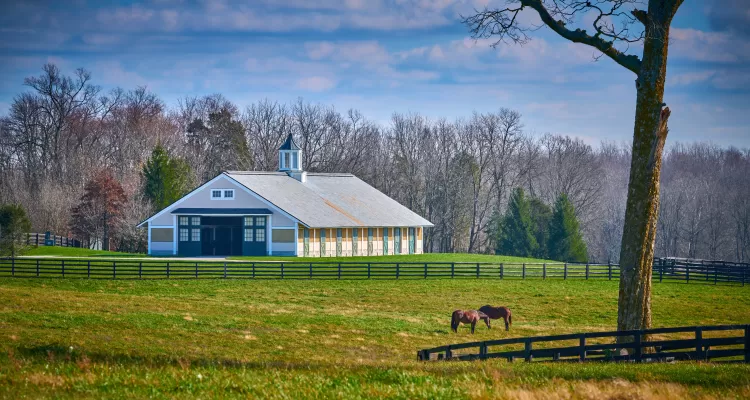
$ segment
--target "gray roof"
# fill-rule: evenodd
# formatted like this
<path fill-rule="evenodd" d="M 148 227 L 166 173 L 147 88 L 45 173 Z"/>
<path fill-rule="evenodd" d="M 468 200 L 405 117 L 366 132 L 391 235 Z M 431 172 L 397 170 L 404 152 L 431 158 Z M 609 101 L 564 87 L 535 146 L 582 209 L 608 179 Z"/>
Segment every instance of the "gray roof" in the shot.
<path fill-rule="evenodd" d="M 303 224 L 311 228 L 330 227 L 380 227 L 433 226 L 430 222 L 353 175 L 341 173 L 308 173 L 305 184 L 281 172 L 257 172 L 231 171 L 223 173 L 293 217 Z"/>

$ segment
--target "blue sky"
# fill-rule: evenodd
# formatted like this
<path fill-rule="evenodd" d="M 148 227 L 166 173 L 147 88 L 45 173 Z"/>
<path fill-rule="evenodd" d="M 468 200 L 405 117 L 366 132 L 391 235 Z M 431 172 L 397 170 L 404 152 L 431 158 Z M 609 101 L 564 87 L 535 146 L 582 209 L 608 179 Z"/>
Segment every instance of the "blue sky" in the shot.
<path fill-rule="evenodd" d="M 118 86 L 128 89 L 145 85 L 172 106 L 181 97 L 221 93 L 241 107 L 264 98 L 286 103 L 298 98 L 335 106 L 339 111 L 356 108 L 369 118 L 387 124 L 393 112 L 419 112 L 433 119 L 467 117 L 474 111 L 485 112 L 507 107 L 521 111 L 528 132 L 576 135 L 593 144 L 602 140 L 631 141 L 635 99 L 634 74 L 605 58 L 594 62 L 594 51 L 586 46 L 568 43 L 544 28 L 532 33 L 534 39 L 525 45 L 502 45 L 492 49 L 487 41 L 469 39 L 466 28 L 459 23 L 459 14 L 486 6 L 501 6 L 505 3 L 482 0 L 389 0 L 189 1 L 184 0 L 31 2 L 1 2 L 0 17 L 0 114 L 6 113 L 14 96 L 25 90 L 22 78 L 40 73 L 44 62 L 54 62 L 66 73 L 82 66 L 93 73 L 93 82 L 107 89 Z M 704 141 L 750 148 L 750 4 L 749 0 L 711 1 L 686 0 L 674 21 L 665 100 L 672 110 L 669 142 Z M 521 17 L 533 24 L 533 10 Z"/>

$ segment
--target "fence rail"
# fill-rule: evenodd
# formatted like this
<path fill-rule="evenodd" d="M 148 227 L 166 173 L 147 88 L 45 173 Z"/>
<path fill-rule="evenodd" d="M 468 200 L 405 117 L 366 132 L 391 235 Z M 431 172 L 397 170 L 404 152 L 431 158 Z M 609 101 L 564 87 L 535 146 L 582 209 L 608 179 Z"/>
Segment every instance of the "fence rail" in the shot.
<path fill-rule="evenodd" d="M 609 280 L 619 279 L 619 266 L 614 264 L 524 263 L 486 263 L 432 262 L 422 263 L 406 262 L 402 263 L 386 262 L 272 262 L 214 261 L 137 260 L 129 259 L 108 260 L 65 258 L 41 258 L 10 258 L 0 259 L 0 276 L 25 277 L 125 279 L 213 278 L 218 279 L 239 278 L 262 279 L 549 279 Z M 750 269 L 746 266 L 733 266 L 717 264 L 676 262 L 669 260 L 657 259 L 654 264 L 653 279 L 662 282 L 676 282 L 716 284 L 721 283 L 744 284 L 750 281 Z"/>
<path fill-rule="evenodd" d="M 528 362 L 536 360 L 553 361 L 666 361 L 674 360 L 737 361 L 750 363 L 750 325 L 721 325 L 719 326 L 698 326 L 612 332 L 600 332 L 516 338 L 448 345 L 417 351 L 417 358 L 422 361 L 439 360 L 468 360 L 502 358 L 512 362 L 516 359 L 522 359 Z M 625 344 L 619 344 L 615 342 L 617 338 L 625 338 Z"/>

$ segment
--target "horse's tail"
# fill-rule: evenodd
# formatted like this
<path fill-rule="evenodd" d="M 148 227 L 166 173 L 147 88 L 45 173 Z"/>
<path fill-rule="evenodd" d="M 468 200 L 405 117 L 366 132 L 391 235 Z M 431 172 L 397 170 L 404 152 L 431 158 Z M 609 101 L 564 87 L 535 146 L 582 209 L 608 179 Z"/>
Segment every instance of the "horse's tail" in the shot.
<path fill-rule="evenodd" d="M 451 329 L 456 333 L 460 322 L 459 321 L 459 317 L 457 312 L 455 312 L 452 314 L 451 325 Z"/>

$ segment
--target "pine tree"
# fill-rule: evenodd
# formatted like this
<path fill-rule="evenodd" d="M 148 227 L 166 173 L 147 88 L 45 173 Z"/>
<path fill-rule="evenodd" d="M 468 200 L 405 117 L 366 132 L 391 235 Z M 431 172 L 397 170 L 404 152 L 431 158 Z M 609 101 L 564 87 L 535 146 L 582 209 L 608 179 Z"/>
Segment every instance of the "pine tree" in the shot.
<path fill-rule="evenodd" d="M 150 202 L 155 210 L 161 210 L 184 196 L 190 190 L 191 176 L 191 172 L 189 166 L 184 160 L 170 157 L 167 151 L 159 144 L 153 149 L 151 157 L 147 161 L 143 168 L 142 173 L 144 180 L 143 194 Z"/>
<path fill-rule="evenodd" d="M 587 262 L 587 248 L 581 233 L 573 204 L 569 200 L 566 194 L 561 194 L 556 201 L 555 207 L 549 229 L 549 238 L 548 249 L 550 258 L 556 260 L 568 262 Z"/>
<path fill-rule="evenodd" d="M 516 188 L 513 192 L 505 215 L 502 219 L 500 237 L 496 249 L 496 254 L 510 255 L 514 256 L 529 257 L 533 256 L 537 249 L 538 245 L 533 233 L 533 225 L 530 213 L 530 206 L 521 188 Z"/>
<path fill-rule="evenodd" d="M 535 197 L 532 197 L 529 202 L 533 233 L 538 245 L 537 250 L 534 254 L 535 258 L 549 259 L 549 253 L 548 245 L 549 239 L 549 226 L 552 219 L 553 212 L 550 206 L 549 206 L 540 199 Z"/>
<path fill-rule="evenodd" d="M 31 229 L 31 225 L 24 208 L 19 205 L 12 204 L 0 206 L 0 255 L 8 255 L 14 257 L 23 251 L 25 242 L 24 237 Z"/>

